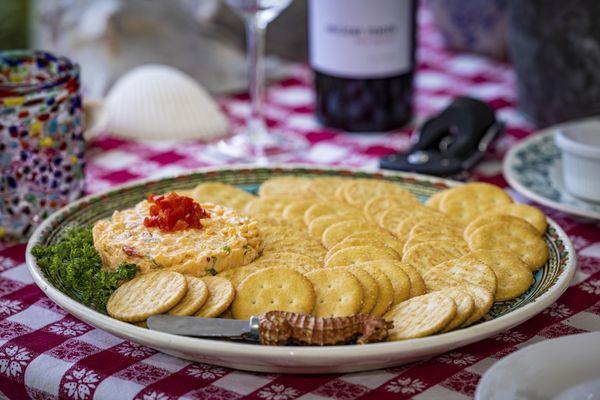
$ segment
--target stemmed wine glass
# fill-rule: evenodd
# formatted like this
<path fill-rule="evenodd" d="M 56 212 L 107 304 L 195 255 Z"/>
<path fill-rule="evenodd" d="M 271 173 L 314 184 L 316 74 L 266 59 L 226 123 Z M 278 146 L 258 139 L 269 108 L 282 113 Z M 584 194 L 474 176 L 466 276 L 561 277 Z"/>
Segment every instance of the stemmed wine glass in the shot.
<path fill-rule="evenodd" d="M 289 156 L 307 147 L 307 142 L 302 138 L 292 135 L 286 135 L 276 132 L 269 132 L 264 121 L 262 110 L 265 82 L 264 59 L 266 26 L 274 19 L 290 4 L 293 0 L 226 0 L 227 4 L 237 12 L 244 20 L 246 29 L 249 88 L 251 106 L 250 113 L 245 130 L 227 139 L 220 141 L 216 147 L 219 152 L 231 158 L 247 161 L 264 162 L 270 159 L 277 159 L 283 156 Z"/>

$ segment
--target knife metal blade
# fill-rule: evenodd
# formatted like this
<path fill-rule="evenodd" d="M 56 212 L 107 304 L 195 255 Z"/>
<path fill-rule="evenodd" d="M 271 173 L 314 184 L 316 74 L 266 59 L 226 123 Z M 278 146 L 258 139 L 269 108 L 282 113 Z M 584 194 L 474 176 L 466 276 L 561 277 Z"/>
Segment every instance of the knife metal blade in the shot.
<path fill-rule="evenodd" d="M 201 337 L 246 338 L 244 339 L 258 340 L 259 336 L 258 328 L 259 318 L 254 316 L 249 320 L 238 320 L 215 318 L 207 318 L 183 316 L 161 315 L 156 315 L 148 318 L 147 323 L 148 328 L 154 330 L 179 335 Z"/>

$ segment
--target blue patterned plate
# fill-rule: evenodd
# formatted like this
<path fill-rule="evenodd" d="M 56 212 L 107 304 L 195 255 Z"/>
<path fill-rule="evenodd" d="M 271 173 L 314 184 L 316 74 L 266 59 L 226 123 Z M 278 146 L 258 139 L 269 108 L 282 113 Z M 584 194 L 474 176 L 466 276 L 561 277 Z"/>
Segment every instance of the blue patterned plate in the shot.
<path fill-rule="evenodd" d="M 567 192 L 563 180 L 561 164 L 561 154 L 554 142 L 554 136 L 557 128 L 553 127 L 542 131 L 538 134 L 524 140 L 510 150 L 504 159 L 503 168 L 504 177 L 513 188 L 530 199 L 546 206 L 575 215 L 595 219 L 600 219 L 600 203 L 587 202 L 571 195 Z"/>

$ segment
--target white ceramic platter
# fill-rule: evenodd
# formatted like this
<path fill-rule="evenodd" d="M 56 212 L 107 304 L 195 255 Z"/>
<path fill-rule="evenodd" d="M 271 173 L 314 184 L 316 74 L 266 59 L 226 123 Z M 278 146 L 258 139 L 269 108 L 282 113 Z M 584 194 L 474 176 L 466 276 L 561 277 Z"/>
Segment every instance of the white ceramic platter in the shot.
<path fill-rule="evenodd" d="M 279 347 L 237 342 L 212 340 L 184 337 L 153 331 L 113 319 L 78 302 L 76 294 L 59 291 L 60 283 L 50 281 L 36 263 L 30 251 L 35 244 L 56 242 L 66 227 L 75 224 L 88 224 L 111 215 L 113 210 L 133 206 L 150 192 L 158 193 L 189 188 L 206 181 L 219 181 L 236 185 L 255 192 L 261 182 L 269 178 L 283 175 L 368 177 L 392 181 L 410 190 L 424 200 L 438 190 L 457 185 L 457 182 L 421 175 L 394 172 L 372 173 L 356 170 L 340 170 L 295 165 L 295 166 L 258 168 L 245 166 L 216 169 L 207 169 L 181 176 L 151 181 L 141 181 L 82 199 L 60 210 L 47 219 L 34 233 L 28 245 L 26 257 L 29 269 L 36 283 L 52 300 L 83 321 L 121 337 L 182 358 L 234 368 L 255 371 L 293 373 L 329 373 L 368 370 L 394 366 L 429 357 L 478 341 L 515 326 L 534 316 L 553 303 L 567 288 L 576 268 L 575 253 L 567 235 L 555 222 L 551 221 L 545 239 L 550 251 L 550 258 L 547 264 L 535 274 L 535 282 L 527 293 L 514 300 L 495 304 L 485 321 L 464 329 L 419 339 L 363 345 L 355 345 L 320 347 Z"/>
<path fill-rule="evenodd" d="M 600 379 L 600 332 L 592 332 L 583 334 L 571 335 L 534 344 L 515 352 L 493 365 L 483 376 L 477 388 L 475 400 L 513 400 L 517 399 L 532 400 L 552 399 L 567 390 L 593 380 Z M 600 398 L 596 385 L 579 387 L 586 395 L 579 391 L 579 396 L 560 398 L 579 399 L 596 399 Z"/>

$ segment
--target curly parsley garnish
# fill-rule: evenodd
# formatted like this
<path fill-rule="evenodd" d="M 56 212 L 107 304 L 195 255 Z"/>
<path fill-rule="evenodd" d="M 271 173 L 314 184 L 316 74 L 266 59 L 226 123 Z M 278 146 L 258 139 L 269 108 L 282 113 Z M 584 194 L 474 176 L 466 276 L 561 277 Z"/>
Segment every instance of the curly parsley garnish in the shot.
<path fill-rule="evenodd" d="M 91 227 L 74 227 L 68 230 L 64 236 L 56 245 L 37 245 L 32 249 L 32 253 L 43 272 L 49 277 L 52 282 L 61 286 L 67 293 L 75 295 L 83 303 L 97 310 L 105 312 L 108 299 L 114 290 L 125 281 L 134 277 L 138 271 L 138 265 L 122 263 L 115 271 L 100 270 L 102 265 L 100 256 L 94 247 Z"/>

